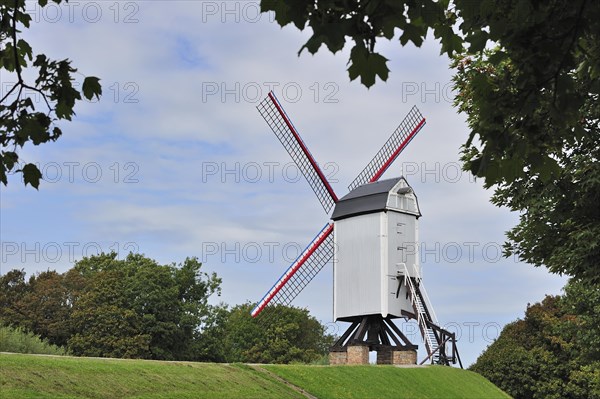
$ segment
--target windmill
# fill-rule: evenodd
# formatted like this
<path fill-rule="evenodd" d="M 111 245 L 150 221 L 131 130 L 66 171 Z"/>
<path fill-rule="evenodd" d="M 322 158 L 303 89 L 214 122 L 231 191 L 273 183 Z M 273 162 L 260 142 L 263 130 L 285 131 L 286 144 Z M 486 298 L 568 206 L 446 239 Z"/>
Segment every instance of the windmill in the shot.
<path fill-rule="evenodd" d="M 382 180 L 378 180 L 425 124 L 425 119 L 414 106 L 376 155 L 349 186 L 349 194 L 339 199 L 273 92 L 256 107 L 307 180 L 327 214 L 334 208 L 331 218 L 333 222 L 328 222 L 258 303 L 251 313 L 256 318 L 268 305 L 289 305 L 323 268 L 327 263 L 334 259 L 334 319 L 352 323 L 330 349 L 330 364 L 367 364 L 369 351 L 377 351 L 377 364 L 416 364 L 416 347 L 394 323 L 393 318 L 416 319 L 428 355 L 421 363 L 429 362 L 447 365 L 458 362 L 462 366 L 456 347 L 456 335 L 440 327 L 422 281 L 417 249 L 418 237 L 418 219 L 421 215 L 416 195 L 404 177 Z"/>

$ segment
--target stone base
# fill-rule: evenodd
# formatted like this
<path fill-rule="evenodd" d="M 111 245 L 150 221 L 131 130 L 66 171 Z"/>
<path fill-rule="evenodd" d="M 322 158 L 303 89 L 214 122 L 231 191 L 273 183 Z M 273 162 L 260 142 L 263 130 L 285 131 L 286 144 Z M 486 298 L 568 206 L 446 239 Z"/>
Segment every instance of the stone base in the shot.
<path fill-rule="evenodd" d="M 360 365 L 369 364 L 369 345 L 349 345 L 341 350 L 329 351 L 329 365 Z"/>
<path fill-rule="evenodd" d="M 412 365 L 416 364 L 417 360 L 417 354 L 416 350 L 410 349 L 405 350 L 395 349 L 390 348 L 388 349 L 381 348 L 377 353 L 377 364 L 398 365 Z"/>
<path fill-rule="evenodd" d="M 369 345 L 349 345 L 347 348 L 347 364 L 352 365 L 362 365 L 369 364 Z"/>
<path fill-rule="evenodd" d="M 349 345 L 349 346 L 335 350 L 329 352 L 329 365 L 364 365 L 369 364 L 369 345 Z M 377 351 L 377 364 L 382 365 L 415 365 L 417 362 L 417 351 L 414 349 L 401 349 L 398 347 L 379 347 Z"/>
<path fill-rule="evenodd" d="M 345 351 L 332 351 L 330 352 L 329 353 L 329 365 L 343 365 L 347 364 L 347 352 Z"/>

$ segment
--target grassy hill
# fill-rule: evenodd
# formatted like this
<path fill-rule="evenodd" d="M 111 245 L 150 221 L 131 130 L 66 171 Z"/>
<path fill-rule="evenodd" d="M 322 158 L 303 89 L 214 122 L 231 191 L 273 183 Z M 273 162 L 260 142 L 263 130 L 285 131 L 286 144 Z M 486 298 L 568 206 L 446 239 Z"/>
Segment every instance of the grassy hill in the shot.
<path fill-rule="evenodd" d="M 466 398 L 510 398 L 506 394 L 480 375 L 473 372 L 455 368 L 440 366 L 433 366 L 409 368 L 402 368 L 391 366 L 348 366 L 344 367 L 292 365 L 280 366 L 270 366 L 262 366 L 291 383 L 302 388 L 318 398 Z"/>
<path fill-rule="evenodd" d="M 284 365 L 255 366 L 200 363 L 62 357 L 15 354 L 0 354 L 0 392 L 3 399 L 14 398 L 304 398 L 311 395 L 322 398 L 508 398 L 505 394 L 482 377 L 472 372 L 442 367 L 402 368 L 387 366 L 365 366 L 343 367 Z M 297 386 L 309 393 L 303 393 Z"/>

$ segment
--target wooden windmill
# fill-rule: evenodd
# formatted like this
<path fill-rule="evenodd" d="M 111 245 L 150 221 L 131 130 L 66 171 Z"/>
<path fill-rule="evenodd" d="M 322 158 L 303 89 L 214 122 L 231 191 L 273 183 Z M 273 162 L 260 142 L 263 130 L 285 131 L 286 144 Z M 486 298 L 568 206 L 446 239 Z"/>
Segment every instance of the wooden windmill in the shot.
<path fill-rule="evenodd" d="M 269 305 L 278 304 L 289 305 L 330 260 L 334 259 L 334 320 L 352 323 L 330 350 L 330 363 L 339 364 L 368 363 L 368 351 L 377 351 L 377 362 L 385 364 L 415 364 L 417 348 L 394 323 L 393 319 L 416 319 L 427 351 L 427 356 L 421 363 L 428 362 L 449 365 L 460 361 L 454 334 L 440 327 L 423 285 L 418 253 L 418 220 L 421 215 L 416 195 L 404 177 L 378 180 L 425 124 L 425 119 L 416 107 L 412 109 L 371 161 L 349 186 L 350 193 L 339 199 L 274 94 L 270 92 L 257 108 L 307 180 L 328 215 L 333 207 L 331 219 L 252 310 L 252 316 L 256 317 Z"/>

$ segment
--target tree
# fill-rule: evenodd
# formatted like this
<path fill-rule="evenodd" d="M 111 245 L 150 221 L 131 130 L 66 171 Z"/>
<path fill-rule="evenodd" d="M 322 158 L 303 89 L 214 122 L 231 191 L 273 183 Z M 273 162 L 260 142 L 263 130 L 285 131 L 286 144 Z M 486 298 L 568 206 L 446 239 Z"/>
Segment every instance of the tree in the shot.
<path fill-rule="evenodd" d="M 600 285 L 600 206 L 600 115 L 598 73 L 600 51 L 594 57 L 588 40 L 600 41 L 599 24 L 578 16 L 583 9 L 600 18 L 600 7 L 588 10 L 584 2 L 580 8 L 565 6 L 554 11 L 561 17 L 554 21 L 549 10 L 541 15 L 543 28 L 552 33 L 551 25 L 561 26 L 553 34 L 566 39 L 554 46 L 547 37 L 534 35 L 531 39 L 524 36 L 527 27 L 521 27 L 523 36 L 510 47 L 484 51 L 476 56 L 463 58 L 454 63 L 458 70 L 455 81 L 458 92 L 456 103 L 459 109 L 467 114 L 471 134 L 463 149 L 464 166 L 474 174 L 485 178 L 486 187 L 495 187 L 492 203 L 520 212 L 520 222 L 506 234 L 505 255 L 517 254 L 520 259 L 536 266 L 545 265 L 551 272 L 570 275 Z M 526 52 L 531 48 L 555 47 L 550 53 L 553 60 L 543 58 L 532 59 Z M 567 52 L 563 43 L 567 38 L 577 43 L 576 48 Z M 582 38 L 565 29 L 565 25 L 582 32 Z M 477 135 L 482 145 L 475 145 L 473 140 Z M 580 20 L 581 26 L 568 22 Z M 595 23 L 595 33 L 589 32 Z"/>
<path fill-rule="evenodd" d="M 61 274 L 49 270 L 30 277 L 28 281 L 25 281 L 25 272 L 13 269 L 0 278 L 0 318 L 8 325 L 19 326 L 38 335 L 53 345 L 65 346 L 71 333 L 70 321 L 73 304 L 77 299 L 82 286 L 82 281 L 76 276 L 69 273 Z"/>
<path fill-rule="evenodd" d="M 217 361 L 259 363 L 290 363 L 294 362 L 309 363 L 317 360 L 326 355 L 329 347 L 333 344 L 333 337 L 327 334 L 324 327 L 304 309 L 280 305 L 272 309 L 270 313 L 273 318 L 266 320 L 252 318 L 250 314 L 253 304 L 248 303 L 234 307 L 225 315 L 221 312 L 221 323 L 216 323 L 205 329 L 199 338 L 199 342 L 214 349 L 214 353 L 221 353 Z"/>
<path fill-rule="evenodd" d="M 11 325 L 19 325 L 19 323 L 23 318 L 22 312 L 17 304 L 22 300 L 29 290 L 29 288 L 25 280 L 26 273 L 22 270 L 13 269 L 1 276 L 0 277 L 0 319 L 4 324 Z"/>
<path fill-rule="evenodd" d="M 375 0 L 368 1 L 350 0 L 320 0 L 308 1 L 286 0 L 261 0 L 261 8 L 262 12 L 273 11 L 277 22 L 283 27 L 291 23 L 301 30 L 310 27 L 314 33 L 301 48 L 299 54 L 306 48 L 312 55 L 316 53 L 323 44 L 333 53 L 342 50 L 348 38 L 354 42 L 350 55 L 348 72 L 351 80 L 360 77 L 361 83 L 368 87 L 374 84 L 377 76 L 385 82 L 388 76 L 387 58 L 375 51 L 376 40 L 383 38 L 390 40 L 394 38 L 398 28 L 402 33 L 399 39 L 403 46 L 410 42 L 417 46 L 421 46 L 430 28 L 442 45 L 442 52 L 451 55 L 462 48 L 462 39 L 453 31 L 452 26 L 456 21 L 456 13 L 449 12 L 449 0 L 438 1 L 430 0 L 397 1 Z"/>
<path fill-rule="evenodd" d="M 69 347 L 74 354 L 97 356 L 136 357 L 172 360 L 188 359 L 197 328 L 208 315 L 208 298 L 215 293 L 220 294 L 220 279 L 215 275 L 200 272 L 201 264 L 196 258 L 187 258 L 182 264 L 160 265 L 153 260 L 138 254 L 130 254 L 122 261 L 116 259 L 116 252 L 83 259 L 75 265 L 74 270 L 90 279 L 88 287 L 75 306 L 72 319 L 75 333 L 69 341 Z"/>
<path fill-rule="evenodd" d="M 30 292 L 21 300 L 21 308 L 27 316 L 27 321 L 22 324 L 27 330 L 32 331 L 46 339 L 52 344 L 61 346 L 65 345 L 70 333 L 68 324 L 71 310 L 67 300 L 68 295 L 67 290 L 63 282 L 64 276 L 54 271 L 46 271 L 40 273 L 36 276 L 32 276 L 29 281 Z"/>
<path fill-rule="evenodd" d="M 597 288 L 571 280 L 567 285 L 563 296 L 548 296 L 540 303 L 528 306 L 523 320 L 518 320 L 505 326 L 497 340 L 488 347 L 471 368 L 484 376 L 515 398 L 550 398 L 589 399 L 600 398 L 600 358 L 597 344 L 600 339 L 600 326 L 598 312 L 600 308 L 600 293 Z"/>
<path fill-rule="evenodd" d="M 152 336 L 143 329 L 143 317 L 131 309 L 126 293 L 128 288 L 127 274 L 125 270 L 115 268 L 111 270 L 102 270 L 97 272 L 90 278 L 85 292 L 77 303 L 73 312 L 71 320 L 73 335 L 69 337 L 68 342 L 69 351 L 75 355 L 103 357 L 130 358 L 147 358 L 151 357 L 150 345 Z"/>
<path fill-rule="evenodd" d="M 13 270 L 0 277 L 0 321 L 38 335 L 54 344 L 66 346 L 71 354 L 85 356 L 224 362 L 290 363 L 295 362 L 308 363 L 323 359 L 333 342 L 333 337 L 327 334 L 324 327 L 304 309 L 285 306 L 278 306 L 270 310 L 268 321 L 264 315 L 255 320 L 250 314 L 251 304 L 237 305 L 230 309 L 224 304 L 210 305 L 208 300 L 214 294 L 220 295 L 220 280 L 215 273 L 209 274 L 201 271 L 202 264 L 195 258 L 188 258 L 181 264 L 162 265 L 140 254 L 130 254 L 121 261 L 114 252 L 83 258 L 68 271 L 62 274 L 49 270 L 26 279 L 23 270 Z"/>
<path fill-rule="evenodd" d="M 516 254 L 523 260 L 538 265 L 545 264 L 552 272 L 568 274 L 600 284 L 600 243 L 600 211 L 597 205 L 600 198 L 600 163 L 598 150 L 600 139 L 600 2 L 587 0 L 534 2 L 529 0 L 465 0 L 445 1 L 419 0 L 401 1 L 317 0 L 309 2 L 262 0 L 262 11 L 274 11 L 277 22 L 283 26 L 292 23 L 301 30 L 310 27 L 314 32 L 302 48 L 314 54 L 324 44 L 334 53 L 342 49 L 347 39 L 353 40 L 348 71 L 351 79 L 359 77 L 367 88 L 375 83 L 375 75 L 386 81 L 388 74 L 387 59 L 376 51 L 376 40 L 394 38 L 398 28 L 401 46 L 411 42 L 419 47 L 430 29 L 441 44 L 442 52 L 455 57 L 456 107 L 467 115 L 470 132 L 462 153 L 463 167 L 484 180 L 486 188 L 495 188 L 494 203 L 522 213 L 519 225 L 509 232 L 505 255 Z"/>
<path fill-rule="evenodd" d="M 201 324 L 198 329 L 194 331 L 194 340 L 186 356 L 183 360 L 211 362 L 221 363 L 227 361 L 227 356 L 229 349 L 224 341 L 224 337 L 226 337 L 226 324 L 229 314 L 229 310 L 226 304 L 221 303 L 215 306 L 209 306 L 207 317 L 203 319 Z"/>
<path fill-rule="evenodd" d="M 188 258 L 181 264 L 160 265 L 153 260 L 138 254 L 130 254 L 123 260 L 118 260 L 115 252 L 84 258 L 77 262 L 72 269 L 62 274 L 52 271 L 43 272 L 31 277 L 26 281 L 24 271 L 13 270 L 0 277 L 0 321 L 16 327 L 21 327 L 57 345 L 67 346 L 74 355 L 182 360 L 200 360 L 192 359 L 200 326 L 207 323 L 214 309 L 208 305 L 208 298 L 215 293 L 220 294 L 220 280 L 214 273 L 208 274 L 201 271 L 201 263 L 195 258 Z"/>
<path fill-rule="evenodd" d="M 29 184 L 37 189 L 42 175 L 35 163 L 27 163 L 21 167 L 22 162 L 17 152 L 28 142 L 35 145 L 57 140 L 63 133 L 57 125 L 58 120 L 71 120 L 76 102 L 82 100 L 82 94 L 87 99 L 99 98 L 102 92 L 98 77 L 91 76 L 85 77 L 80 91 L 75 88 L 73 76 L 77 71 L 68 59 L 60 60 L 52 60 L 44 54 L 33 54 L 33 50 L 27 41 L 20 37 L 23 28 L 29 28 L 32 19 L 26 10 L 26 0 L 1 0 L 0 5 L 0 73 L 5 80 L 9 76 L 15 80 L 0 100 L 0 141 L 2 148 L 0 152 L 0 180 L 4 185 L 8 184 L 8 173 L 22 173 L 25 185 Z M 38 94 L 43 100 L 42 110 L 36 110 L 34 99 Z M 33 82 L 25 81 L 26 72 L 37 76 Z M 38 5 L 43 8 L 49 0 L 37 0 Z M 58 4 L 64 0 L 51 0 Z"/>

